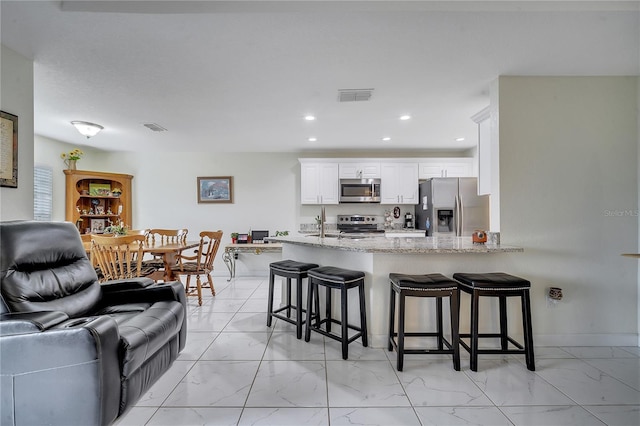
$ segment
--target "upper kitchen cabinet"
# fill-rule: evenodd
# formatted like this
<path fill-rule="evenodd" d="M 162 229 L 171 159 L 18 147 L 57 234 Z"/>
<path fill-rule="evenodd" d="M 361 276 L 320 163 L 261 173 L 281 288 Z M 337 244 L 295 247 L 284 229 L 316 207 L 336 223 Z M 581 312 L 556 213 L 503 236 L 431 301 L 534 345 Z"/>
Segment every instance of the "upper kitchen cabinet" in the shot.
<path fill-rule="evenodd" d="M 478 194 L 483 195 L 490 194 L 490 230 L 496 232 L 500 232 L 500 192 L 499 127 L 498 123 L 499 117 L 497 94 L 497 82 L 493 82 L 491 88 L 491 102 L 489 106 L 471 117 L 473 121 L 477 123 L 478 127 Z"/>
<path fill-rule="evenodd" d="M 339 190 L 338 163 L 322 162 L 307 162 L 300 158 L 301 166 L 301 204 L 338 204 L 339 200 Z"/>
<path fill-rule="evenodd" d="M 344 179 L 356 179 L 377 178 L 381 178 L 381 166 L 379 162 L 355 162 L 351 163 L 339 163 L 339 178 Z"/>
<path fill-rule="evenodd" d="M 426 179 L 440 177 L 474 177 L 473 166 L 473 158 L 434 158 L 432 159 L 422 159 L 419 165 L 419 179 Z"/>
<path fill-rule="evenodd" d="M 478 175 L 479 181 L 479 194 L 490 194 L 494 193 L 494 182 L 498 182 L 499 177 L 498 172 L 498 148 L 494 142 L 497 138 L 493 137 L 494 129 L 498 125 L 492 122 L 490 107 L 487 107 L 472 117 L 472 120 L 476 122 L 478 126 L 478 159 L 479 171 Z"/>
<path fill-rule="evenodd" d="M 390 163 L 381 163 L 381 204 L 418 204 L 418 163 L 404 162 Z"/>

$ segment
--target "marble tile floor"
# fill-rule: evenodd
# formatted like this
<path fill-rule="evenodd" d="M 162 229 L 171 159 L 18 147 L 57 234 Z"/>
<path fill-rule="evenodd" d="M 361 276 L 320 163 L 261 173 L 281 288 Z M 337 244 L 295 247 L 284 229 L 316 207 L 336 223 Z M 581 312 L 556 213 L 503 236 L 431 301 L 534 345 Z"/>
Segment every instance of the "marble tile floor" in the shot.
<path fill-rule="evenodd" d="M 116 422 L 117 426 L 144 425 L 425 425 L 640 425 L 640 350 L 636 347 L 536 347 L 536 373 L 526 370 L 523 356 L 480 356 L 478 373 L 470 371 L 468 355 L 462 350 L 462 371 L 454 372 L 449 356 L 406 355 L 403 373 L 395 369 L 396 353 L 381 349 L 364 348 L 356 341 L 349 346 L 349 360 L 342 360 L 339 343 L 314 333 L 309 343 L 296 339 L 293 325 L 275 320 L 271 328 L 266 327 L 267 278 L 237 278 L 229 284 L 224 277 L 214 277 L 217 296 L 206 295 L 202 306 L 198 308 L 196 298 L 189 298 L 188 344 L 175 363 L 138 403 Z"/>

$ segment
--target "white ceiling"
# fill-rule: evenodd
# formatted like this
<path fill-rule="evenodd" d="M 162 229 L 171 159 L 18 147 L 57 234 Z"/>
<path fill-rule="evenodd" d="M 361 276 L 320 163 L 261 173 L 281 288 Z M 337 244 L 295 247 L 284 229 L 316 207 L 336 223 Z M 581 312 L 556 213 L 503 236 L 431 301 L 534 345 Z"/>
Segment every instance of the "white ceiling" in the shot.
<path fill-rule="evenodd" d="M 489 83 L 500 75 L 640 75 L 640 14 L 637 1 L 621 2 L 346 1 L 64 1 L 1 1 L 1 40 L 4 45 L 34 60 L 35 98 L 35 133 L 79 145 L 86 144 L 105 150 L 146 151 L 297 151 L 460 150 L 476 145 L 476 128 L 470 117 L 489 104 Z M 369 102 L 338 103 L 338 89 L 374 88 L 373 96 Z M 106 129 L 87 141 L 68 123 L 73 120 L 96 122 Z M 162 133 L 151 132 L 142 123 L 156 123 L 169 130 Z M 316 122 L 306 122 L 302 117 L 310 112 L 318 116 Z M 411 113 L 412 120 L 400 122 L 398 116 Z M 318 138 L 317 142 L 308 142 L 310 135 Z"/>

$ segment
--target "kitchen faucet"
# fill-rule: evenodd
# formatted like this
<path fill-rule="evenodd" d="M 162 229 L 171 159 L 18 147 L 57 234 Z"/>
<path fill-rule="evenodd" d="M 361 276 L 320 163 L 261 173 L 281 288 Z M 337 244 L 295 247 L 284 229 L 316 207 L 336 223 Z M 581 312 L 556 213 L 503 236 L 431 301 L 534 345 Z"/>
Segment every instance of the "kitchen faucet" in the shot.
<path fill-rule="evenodd" d="M 320 223 L 320 238 L 325 238 L 325 223 L 326 219 L 325 206 L 323 205 L 321 206 Z"/>

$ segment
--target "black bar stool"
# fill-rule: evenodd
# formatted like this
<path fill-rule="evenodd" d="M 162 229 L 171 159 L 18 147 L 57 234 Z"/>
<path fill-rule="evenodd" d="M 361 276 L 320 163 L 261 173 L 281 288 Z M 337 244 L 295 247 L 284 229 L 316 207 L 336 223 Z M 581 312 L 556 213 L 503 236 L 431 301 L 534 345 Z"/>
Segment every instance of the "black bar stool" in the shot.
<path fill-rule="evenodd" d="M 307 273 L 310 269 L 318 267 L 318 264 L 297 262 L 292 260 L 284 260 L 282 261 L 274 262 L 270 264 L 270 270 L 268 298 L 267 327 L 271 326 L 273 317 L 277 318 L 290 323 L 296 325 L 296 335 L 299 340 L 302 336 L 303 312 L 305 312 L 302 301 L 302 280 L 307 277 Z M 287 297 L 286 305 L 275 310 L 273 309 L 274 289 L 274 279 L 276 275 L 286 277 Z M 296 304 L 292 306 L 291 293 L 291 280 L 296 279 Z M 296 312 L 295 320 L 291 319 L 291 311 L 293 308 Z M 280 313 L 286 310 L 286 316 Z"/>
<path fill-rule="evenodd" d="M 394 273 L 389 273 L 390 285 L 390 300 L 389 339 L 388 350 L 392 351 L 395 347 L 397 351 L 397 370 L 402 372 L 404 354 L 452 354 L 454 369 L 459 372 L 460 364 L 458 327 L 459 309 L 458 283 L 441 274 L 409 275 Z M 405 332 L 405 297 L 429 297 L 436 298 L 436 321 L 437 327 L 435 332 Z M 405 337 L 437 337 L 437 349 L 405 349 Z M 451 342 L 447 341 L 443 335 L 442 297 L 449 297 L 450 307 L 451 335 Z M 395 330 L 396 293 L 399 299 L 398 324 L 398 331 Z"/>
<path fill-rule="evenodd" d="M 460 334 L 460 343 L 470 354 L 470 367 L 472 371 L 477 371 L 477 362 L 478 354 L 524 354 L 527 367 L 531 372 L 535 370 L 532 327 L 531 323 L 530 282 L 522 278 L 500 272 L 495 273 L 454 273 L 453 278 L 459 282 L 458 289 L 471 295 L 471 329 L 469 334 Z M 479 333 L 479 298 L 485 296 L 499 298 L 500 333 Z M 507 308 L 506 297 L 520 297 L 522 310 L 524 345 L 517 342 L 512 338 L 508 336 L 507 323 Z M 500 338 L 500 349 L 478 349 L 478 338 Z M 470 338 L 470 346 L 465 343 L 461 338 Z M 509 349 L 509 343 L 513 344 L 518 349 Z"/>
<path fill-rule="evenodd" d="M 308 271 L 309 280 L 308 285 L 305 337 L 305 341 L 309 342 L 311 330 L 338 341 L 342 342 L 342 359 L 348 359 L 348 344 L 361 337 L 363 347 L 368 346 L 367 335 L 365 302 L 364 293 L 364 272 L 328 266 L 315 268 Z M 348 307 L 347 290 L 358 287 L 360 314 L 360 327 L 348 324 Z M 331 317 L 331 289 L 339 289 L 341 297 L 341 316 L 339 320 Z M 324 286 L 326 290 L 326 298 L 325 319 L 321 319 L 319 304 L 319 286 Z M 341 334 L 339 335 L 331 332 L 331 323 L 341 324 Z M 312 301 L 315 301 L 315 308 L 316 322 L 312 325 Z M 349 328 L 358 332 L 349 339 L 348 333 Z M 320 327 L 325 324 L 325 331 Z"/>

